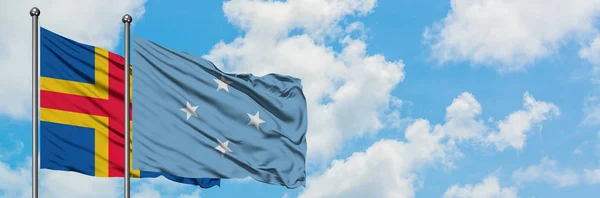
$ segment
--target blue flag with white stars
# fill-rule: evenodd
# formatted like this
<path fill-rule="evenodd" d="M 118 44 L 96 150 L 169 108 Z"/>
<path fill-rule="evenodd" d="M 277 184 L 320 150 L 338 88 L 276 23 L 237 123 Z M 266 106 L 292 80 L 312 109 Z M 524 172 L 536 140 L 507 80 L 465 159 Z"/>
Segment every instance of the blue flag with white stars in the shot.
<path fill-rule="evenodd" d="M 169 49 L 137 36 L 133 35 L 131 60 L 134 76 L 132 80 L 133 97 L 132 124 L 132 168 L 145 171 L 160 172 L 188 178 L 244 178 L 249 176 L 260 182 L 281 185 L 291 188 L 305 186 L 306 174 L 305 170 L 307 118 L 307 107 L 300 80 L 293 77 L 276 74 L 269 74 L 262 77 L 257 77 L 250 74 L 230 74 L 222 72 L 209 61 L 186 53 Z"/>

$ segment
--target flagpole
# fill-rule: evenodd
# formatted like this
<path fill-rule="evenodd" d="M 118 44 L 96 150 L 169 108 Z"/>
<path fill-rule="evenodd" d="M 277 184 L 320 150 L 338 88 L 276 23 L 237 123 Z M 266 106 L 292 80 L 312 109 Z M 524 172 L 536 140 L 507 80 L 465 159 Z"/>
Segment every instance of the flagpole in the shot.
<path fill-rule="evenodd" d="M 124 26 L 124 60 L 124 83 L 125 87 L 124 92 L 124 109 L 125 117 L 124 124 L 125 128 L 124 139 L 124 150 L 125 154 L 124 173 L 124 198 L 130 198 L 130 126 L 129 122 L 130 118 L 129 107 L 129 99 L 130 81 L 129 76 L 130 54 L 130 26 L 132 21 L 132 17 L 128 14 L 125 14 L 122 19 Z"/>
<path fill-rule="evenodd" d="M 32 198 L 38 198 L 38 122 L 39 124 L 38 107 L 39 103 L 38 98 L 39 89 L 38 82 L 38 50 L 38 37 L 39 31 L 38 18 L 40 14 L 40 10 L 36 7 L 32 7 L 30 11 L 30 15 L 32 18 Z"/>

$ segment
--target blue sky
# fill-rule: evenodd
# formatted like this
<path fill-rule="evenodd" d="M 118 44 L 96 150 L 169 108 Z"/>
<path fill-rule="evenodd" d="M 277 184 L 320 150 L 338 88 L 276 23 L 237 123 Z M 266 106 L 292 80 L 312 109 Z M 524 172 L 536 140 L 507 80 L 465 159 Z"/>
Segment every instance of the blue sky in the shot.
<path fill-rule="evenodd" d="M 134 16 L 133 33 L 170 48 L 203 56 L 227 71 L 262 75 L 273 72 L 302 77 L 309 104 L 308 157 L 308 187 L 291 190 L 246 179 L 223 181 L 222 186 L 198 191 L 196 187 L 174 184 L 163 179 L 136 180 L 131 188 L 135 197 L 176 197 L 184 194 L 193 197 L 440 197 L 592 197 L 600 192 L 600 77 L 600 43 L 597 20 L 600 14 L 600 0 L 586 0 L 577 5 L 558 0 L 532 0 L 513 2 L 451 0 L 395 1 L 389 0 L 289 1 L 285 2 L 236 0 L 222 2 L 180 1 L 175 2 L 131 0 L 120 2 L 104 1 L 81 5 L 65 0 L 52 6 L 44 2 L 9 3 L 1 9 L 0 29 L 15 29 L 0 34 L 0 99 L 0 147 L 0 197 L 27 197 L 30 177 L 25 163 L 30 154 L 30 89 L 29 49 L 18 44 L 29 43 L 29 18 L 25 14 L 33 4 L 42 10 L 41 25 L 78 41 L 108 48 L 115 52 L 122 52 L 122 32 L 120 18 L 126 11 Z M 43 197 L 76 197 L 95 193 L 100 197 L 120 196 L 122 180 L 89 178 L 75 174 L 43 171 L 41 181 Z M 8 71 L 15 71 L 15 75 L 7 76 Z"/>

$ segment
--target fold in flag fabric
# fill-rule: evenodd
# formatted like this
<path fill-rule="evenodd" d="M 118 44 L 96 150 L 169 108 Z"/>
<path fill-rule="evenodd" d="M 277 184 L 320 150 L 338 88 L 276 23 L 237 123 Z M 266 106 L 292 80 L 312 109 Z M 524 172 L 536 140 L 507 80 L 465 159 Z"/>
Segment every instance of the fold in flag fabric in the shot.
<path fill-rule="evenodd" d="M 40 167 L 44 169 L 70 171 L 97 177 L 124 177 L 124 104 L 124 61 L 122 57 L 104 49 L 79 43 L 54 33 L 42 27 L 40 33 Z M 175 182 L 197 185 L 203 188 L 209 188 L 216 185 L 220 185 L 220 179 L 203 178 L 197 179 L 184 178 L 157 172 L 131 170 L 131 177 L 140 178 L 163 176 Z"/>
<path fill-rule="evenodd" d="M 133 121 L 133 168 L 148 171 L 159 171 L 183 177 L 236 178 L 244 178 L 249 176 L 260 182 L 285 186 L 289 188 L 305 186 L 306 175 L 305 171 L 307 116 L 307 107 L 300 80 L 293 77 L 276 74 L 269 74 L 262 77 L 257 77 L 250 74 L 228 74 L 221 71 L 209 61 L 184 52 L 174 51 L 140 37 L 132 35 L 132 62 L 135 75 L 133 82 L 133 98 L 135 117 Z"/>

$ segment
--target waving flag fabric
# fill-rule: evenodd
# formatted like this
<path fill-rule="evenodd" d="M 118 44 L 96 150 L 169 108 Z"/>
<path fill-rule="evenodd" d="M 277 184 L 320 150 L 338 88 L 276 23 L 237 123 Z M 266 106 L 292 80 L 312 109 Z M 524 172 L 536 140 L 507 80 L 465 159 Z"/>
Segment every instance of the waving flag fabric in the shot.
<path fill-rule="evenodd" d="M 72 171 L 91 176 L 102 177 L 124 177 L 124 172 L 124 83 L 123 58 L 104 49 L 79 43 L 54 33 L 44 28 L 40 28 L 40 157 L 40 168 L 55 170 Z M 131 177 L 138 178 L 164 176 L 169 179 L 177 182 L 198 185 L 204 188 L 208 188 L 220 184 L 220 179 L 196 179 L 184 178 L 162 173 L 131 170 Z"/>
<path fill-rule="evenodd" d="M 307 116 L 306 100 L 303 93 L 300 79 L 284 75 L 272 74 L 259 77 L 248 74 L 228 74 L 221 71 L 208 61 L 190 54 L 169 49 L 134 35 L 132 39 L 132 59 L 134 76 L 133 81 L 133 110 L 135 114 L 133 121 L 133 168 L 148 171 L 158 171 L 184 177 L 244 178 L 249 176 L 261 182 L 294 188 L 305 185 L 306 175 L 305 171 Z"/>

